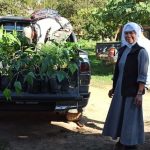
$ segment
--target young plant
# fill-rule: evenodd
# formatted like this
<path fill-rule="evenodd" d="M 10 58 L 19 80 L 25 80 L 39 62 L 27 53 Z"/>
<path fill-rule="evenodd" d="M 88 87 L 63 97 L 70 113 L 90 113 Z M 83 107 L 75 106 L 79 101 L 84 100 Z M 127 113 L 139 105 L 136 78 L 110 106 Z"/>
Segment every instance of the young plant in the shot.
<path fill-rule="evenodd" d="M 11 82 L 13 78 L 13 76 L 12 61 L 14 58 L 14 53 L 20 48 L 21 44 L 18 38 L 17 37 L 15 32 L 12 33 L 14 34 L 8 33 L 1 28 L 0 31 L 0 72 L 1 78 L 4 77 L 5 77 L 7 81 L 8 79 L 6 87 L 3 89 L 3 93 L 7 100 L 10 100 L 11 98 L 11 92 L 10 88 L 11 86 Z M 16 87 L 16 91 L 18 92 L 20 88 L 21 88 L 19 83 L 17 82 L 13 85 Z"/>

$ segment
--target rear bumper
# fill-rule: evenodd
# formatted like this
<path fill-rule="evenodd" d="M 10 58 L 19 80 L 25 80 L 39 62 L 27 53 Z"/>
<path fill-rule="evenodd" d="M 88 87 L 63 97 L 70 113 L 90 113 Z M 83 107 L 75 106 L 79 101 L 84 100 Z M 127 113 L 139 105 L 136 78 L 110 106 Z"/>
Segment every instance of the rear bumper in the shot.
<path fill-rule="evenodd" d="M 6 100 L 2 94 L 1 92 L 0 94 L 0 111 L 7 111 L 11 110 L 16 111 L 54 111 L 59 111 L 73 109 L 79 109 L 84 107 L 87 105 L 89 96 L 90 96 L 90 93 L 81 95 L 71 94 L 37 94 L 23 93 L 20 95 L 18 95 L 14 93 L 12 93 L 12 98 L 10 101 L 6 101 Z"/>
<path fill-rule="evenodd" d="M 51 102 L 67 100 L 81 101 L 83 97 L 79 95 L 75 94 L 44 94 L 46 93 L 42 94 L 41 93 L 39 94 L 23 93 L 22 93 L 19 95 L 15 93 L 12 93 L 11 97 L 11 101 L 21 101 L 28 102 L 32 101 L 35 102 L 33 101 L 38 102 L 48 102 L 52 101 Z M 0 101 L 6 101 L 5 97 L 1 94 L 3 93 L 0 93 Z"/>

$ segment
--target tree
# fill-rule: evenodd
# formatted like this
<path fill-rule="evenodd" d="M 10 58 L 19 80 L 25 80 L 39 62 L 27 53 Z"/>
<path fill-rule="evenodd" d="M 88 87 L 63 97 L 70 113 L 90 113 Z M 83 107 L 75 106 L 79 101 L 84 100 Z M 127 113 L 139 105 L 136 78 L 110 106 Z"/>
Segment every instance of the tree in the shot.
<path fill-rule="evenodd" d="M 14 0 L 4 0 L 6 1 L 0 0 L 0 14 L 1 16 L 6 15 L 15 15 L 24 16 L 25 14 L 28 15 L 28 11 L 26 3 L 26 0 L 16 0 L 18 1 Z"/>
<path fill-rule="evenodd" d="M 149 0 L 145 0 L 144 2 L 139 1 L 138 3 L 137 0 L 109 0 L 108 4 L 107 4 L 105 9 L 104 9 L 102 13 L 100 9 L 96 15 L 97 19 L 101 20 L 103 22 L 104 26 L 104 32 L 103 37 L 107 37 L 115 39 L 117 36 L 115 35 L 119 33 L 118 32 L 121 26 L 128 22 L 132 21 L 138 23 L 142 25 L 149 25 L 150 19 L 150 5 Z"/>
<path fill-rule="evenodd" d="M 83 34 L 82 38 L 83 37 L 86 38 L 90 38 L 94 39 L 97 38 L 98 34 L 98 29 L 96 25 L 99 25 L 99 21 L 94 19 L 97 19 L 92 15 L 99 9 L 97 8 L 102 8 L 104 7 L 107 0 L 71 0 L 63 0 L 60 2 L 58 2 L 57 9 L 60 13 L 63 16 L 69 19 L 73 25 L 74 29 L 77 34 Z"/>

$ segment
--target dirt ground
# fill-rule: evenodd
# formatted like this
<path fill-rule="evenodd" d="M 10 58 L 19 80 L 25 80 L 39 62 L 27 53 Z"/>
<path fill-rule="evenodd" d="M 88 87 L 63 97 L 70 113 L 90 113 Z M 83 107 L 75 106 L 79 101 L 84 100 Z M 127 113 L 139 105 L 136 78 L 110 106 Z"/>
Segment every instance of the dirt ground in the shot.
<path fill-rule="evenodd" d="M 77 126 L 74 122 L 52 121 L 48 120 L 52 117 L 52 114 L 42 112 L 34 113 L 26 113 L 14 112 L 16 113 L 10 112 L 0 112 L 0 150 L 71 150 L 112 150 L 114 143 L 116 142 L 107 137 L 103 137 L 101 134 L 107 113 L 110 103 L 111 99 L 107 95 L 108 89 L 109 91 L 110 86 L 103 86 L 99 88 L 90 87 L 91 95 L 89 102 L 83 114 L 82 122 L 84 123 L 84 126 L 82 127 Z M 144 97 L 144 101 L 143 106 L 144 110 L 145 130 L 146 140 L 144 145 L 143 145 L 138 149 L 142 150 L 150 150 L 150 112 L 149 114 L 150 108 L 150 93 L 146 93 Z"/>

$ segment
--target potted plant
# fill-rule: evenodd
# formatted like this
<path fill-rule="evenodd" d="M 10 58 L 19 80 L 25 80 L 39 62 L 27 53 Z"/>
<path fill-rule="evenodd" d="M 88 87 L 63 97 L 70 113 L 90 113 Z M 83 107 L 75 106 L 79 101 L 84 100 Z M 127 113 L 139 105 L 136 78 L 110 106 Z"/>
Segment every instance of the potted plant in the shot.
<path fill-rule="evenodd" d="M 28 82 L 32 82 L 32 80 L 29 80 L 30 76 L 34 77 L 33 73 L 28 71 L 27 69 L 32 67 L 28 67 L 28 66 L 32 66 L 32 63 L 31 62 L 33 61 L 32 57 L 35 53 L 33 50 L 33 46 L 26 44 L 26 39 L 19 33 L 15 31 L 14 31 L 11 33 L 6 32 L 2 27 L 0 30 L 0 82 L 0 91 L 4 93 L 3 94 L 7 100 L 10 100 L 11 98 L 11 92 L 14 91 L 18 94 L 22 91 L 25 91 L 26 89 L 26 83 L 25 78 L 26 78 Z"/>
<path fill-rule="evenodd" d="M 40 71 L 43 75 L 44 72 L 44 76 L 48 79 L 49 79 L 51 85 L 54 85 L 52 86 L 51 87 L 51 91 L 60 90 L 60 88 L 63 90 L 67 90 L 69 84 L 69 80 L 72 75 L 78 69 L 77 62 L 78 57 L 77 52 L 77 47 L 78 45 L 74 43 L 64 42 L 62 43 L 56 44 L 58 43 L 45 44 L 41 47 L 40 54 L 40 55 L 44 56 L 44 57 Z"/>
<path fill-rule="evenodd" d="M 0 31 L 0 63 L 1 61 L 0 67 L 1 85 L 1 90 L 8 101 L 11 97 L 11 92 L 14 91 L 19 94 L 21 91 L 34 93 L 45 92 L 56 92 L 59 90 L 68 90 L 70 79 L 73 74 L 77 71 L 78 67 L 78 61 L 79 57 L 77 49 L 79 48 L 78 45 L 79 44 L 66 42 L 60 43 L 49 43 L 43 44 L 39 50 L 35 50 L 31 47 L 26 47 L 22 48 L 22 45 L 15 32 L 12 34 L 4 32 L 2 28 Z M 2 81 L 7 81 L 6 85 L 2 86 L 3 85 Z M 8 79 L 8 80 L 1 79 L 3 78 Z"/>
<path fill-rule="evenodd" d="M 0 67 L 1 85 L 1 91 L 3 91 L 3 93 L 7 100 L 12 98 L 11 97 L 10 95 L 11 93 L 12 82 L 14 78 L 13 70 L 11 65 L 14 58 L 14 53 L 20 48 L 21 44 L 18 38 L 17 37 L 16 32 L 13 32 L 13 34 L 9 33 L 8 33 L 1 28 L 0 31 Z M 14 81 L 14 85 L 17 93 L 18 91 L 19 93 L 19 89 L 21 89 L 20 83 L 16 81 L 15 83 Z"/>

